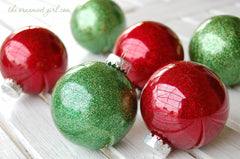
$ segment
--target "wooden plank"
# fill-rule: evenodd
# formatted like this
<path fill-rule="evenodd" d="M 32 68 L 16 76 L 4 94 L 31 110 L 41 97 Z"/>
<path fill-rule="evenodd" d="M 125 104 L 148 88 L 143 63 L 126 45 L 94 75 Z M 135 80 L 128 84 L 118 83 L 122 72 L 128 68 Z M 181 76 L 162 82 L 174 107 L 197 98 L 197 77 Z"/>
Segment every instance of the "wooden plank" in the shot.
<path fill-rule="evenodd" d="M 195 14 L 209 9 L 215 7 L 219 7 L 230 4 L 236 1 L 237 0 L 227 0 L 229 1 L 224 0 L 220 0 L 216 1 L 216 0 L 211 1 L 205 0 L 199 1 L 186 0 L 182 1 L 174 1 L 174 3 L 159 2 L 155 4 L 150 4 L 133 12 L 128 14 L 127 19 L 128 24 L 132 24 L 138 22 L 138 21 L 149 20 L 153 20 L 162 22 L 168 20 L 176 18 L 179 18 L 183 16 Z"/>
<path fill-rule="evenodd" d="M 3 159 L 16 159 L 14 158 L 24 159 L 25 157 L 21 152 L 11 140 L 1 128 L 0 129 L 0 142 L 1 140 L 0 149 L 0 158 Z"/>
<path fill-rule="evenodd" d="M 9 137 L 12 141 L 18 148 L 26 158 L 31 159 L 33 158 L 38 159 L 42 159 L 42 158 L 32 147 L 29 143 L 24 137 L 9 121 L 0 113 L 0 126 Z"/>
<path fill-rule="evenodd" d="M 10 122 L 23 134 L 25 138 L 40 155 L 43 158 L 72 158 L 76 157 L 87 158 L 92 158 L 96 157 L 101 158 L 106 158 L 99 151 L 93 150 L 88 149 L 77 146 L 73 144 L 68 141 L 58 132 L 53 123 L 50 112 L 50 107 L 43 102 L 38 96 L 35 96 L 23 94 L 20 98 L 13 103 L 9 104 L 4 104 L 5 107 L 11 107 L 11 104 L 13 104 L 15 108 L 11 110 L 11 115 L 9 119 Z M 3 105 L 2 102 L 1 100 L 1 105 Z"/>
<path fill-rule="evenodd" d="M 0 19 L 0 47 L 5 39 L 6 39 L 9 34 L 10 36 L 11 30 L 7 28 L 5 28 L 9 26 L 3 26 L 5 25 Z"/>
<path fill-rule="evenodd" d="M 77 44 L 73 46 L 67 48 L 68 56 L 69 54 L 68 59 L 69 61 L 68 68 L 72 67 L 81 63 L 92 61 L 104 61 L 107 57 L 109 55 L 102 55 L 102 54 L 100 55 L 94 54 L 85 49 L 80 46 L 80 45 Z"/>
<path fill-rule="evenodd" d="M 73 10 L 77 5 L 81 5 L 88 1 L 89 0 L 83 0 L 79 1 L 73 0 L 68 0 L 68 3 L 61 2 L 58 0 L 37 0 L 42 2 L 46 4 L 48 4 L 54 6 L 57 4 L 64 4 L 65 7 L 70 8 L 73 12 Z M 131 1 L 125 0 L 112 0 L 114 1 L 124 10 L 122 11 L 128 12 L 128 11 L 140 6 L 142 6 L 142 5 L 141 1 L 135 0 Z"/>
<path fill-rule="evenodd" d="M 207 145 L 201 148 L 202 151 L 208 154 L 213 158 L 217 158 L 232 159 L 237 159 L 239 158 L 240 140 L 240 134 L 227 127 L 225 127 L 222 132 L 221 132 L 217 138 Z"/>
<path fill-rule="evenodd" d="M 162 155 L 159 152 L 143 143 L 143 139 L 146 133 L 150 132 L 149 131 L 146 127 L 142 118 L 140 114 L 140 111 L 138 111 L 137 119 L 133 127 L 126 137 L 122 139 L 120 143 L 116 144 L 114 147 L 122 154 L 128 158 L 135 159 L 143 158 L 146 159 L 158 158 Z M 171 159 L 191 159 L 194 158 L 187 153 L 183 151 L 179 150 L 175 150 L 171 152 L 168 158 Z"/>
<path fill-rule="evenodd" d="M 239 5 L 240 3 L 236 3 L 234 4 L 228 5 L 218 8 L 211 8 L 209 11 L 210 13 L 214 15 L 217 15 L 222 14 L 220 15 L 226 14 L 231 15 L 240 16 L 240 7 Z"/>
<path fill-rule="evenodd" d="M 229 88 L 228 89 L 230 101 L 230 109 L 229 118 L 227 124 L 230 127 L 236 131 L 240 133 L 240 108 L 239 110 L 240 106 L 239 100 L 240 92 L 240 85 L 236 85 L 235 87 Z"/>
<path fill-rule="evenodd" d="M 134 12 L 137 8 L 142 6 L 142 3 L 140 1 L 136 1 L 122 0 L 114 0 L 121 8 L 125 13 L 127 13 Z"/>
<path fill-rule="evenodd" d="M 195 28 L 195 26 L 191 25 L 189 25 L 189 24 L 185 22 L 180 19 L 173 19 L 175 20 L 167 21 L 163 24 L 165 24 L 173 30 L 178 36 L 181 41 L 182 44 L 184 49 L 184 60 L 188 61 L 189 59 L 190 61 L 188 50 L 190 39 L 191 36 Z"/>

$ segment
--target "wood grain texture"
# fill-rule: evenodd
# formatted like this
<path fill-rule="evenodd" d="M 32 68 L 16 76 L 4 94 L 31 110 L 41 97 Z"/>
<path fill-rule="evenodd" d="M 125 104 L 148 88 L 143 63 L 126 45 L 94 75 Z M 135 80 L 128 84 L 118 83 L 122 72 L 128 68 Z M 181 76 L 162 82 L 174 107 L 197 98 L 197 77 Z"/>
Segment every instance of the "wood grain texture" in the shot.
<path fill-rule="evenodd" d="M 126 137 L 122 139 L 122 141 L 114 146 L 118 151 L 128 158 L 135 159 L 143 158 L 144 159 L 148 159 L 157 158 L 160 156 L 159 152 L 151 148 L 145 144 L 142 141 L 146 133 L 150 132 L 149 131 L 144 124 L 144 121 L 143 121 L 139 110 L 138 112 L 137 119 L 132 129 L 127 135 Z M 177 150 L 175 150 L 170 154 L 169 159 L 192 159 L 192 156 L 191 156 L 185 152 Z"/>
<path fill-rule="evenodd" d="M 1 140 L 0 149 L 0 159 L 16 159 L 14 158 L 24 159 L 25 157 L 20 151 L 17 147 L 6 134 L 0 127 L 0 142 Z"/>
<path fill-rule="evenodd" d="M 209 155 L 213 158 L 222 158 L 235 159 L 239 158 L 240 140 L 240 134 L 227 127 L 225 127 L 218 137 L 209 144 L 200 149 Z"/>
<path fill-rule="evenodd" d="M 46 104 L 37 96 L 32 96 L 23 94 L 14 104 L 14 110 L 12 110 L 9 120 L 24 136 L 29 142 L 36 151 L 40 154 L 42 158 L 74 158 L 78 157 L 85 158 L 95 158 L 93 157 L 102 158 L 106 158 L 99 151 L 86 149 L 85 148 L 81 148 L 69 142 L 58 132 L 53 123 L 50 112 L 50 107 Z"/>

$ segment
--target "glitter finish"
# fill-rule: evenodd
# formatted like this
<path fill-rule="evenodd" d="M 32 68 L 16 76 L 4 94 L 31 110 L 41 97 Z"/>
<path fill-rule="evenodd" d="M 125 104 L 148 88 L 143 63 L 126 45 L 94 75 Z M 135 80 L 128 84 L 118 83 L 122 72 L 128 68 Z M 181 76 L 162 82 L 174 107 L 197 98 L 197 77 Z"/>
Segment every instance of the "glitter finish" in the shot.
<path fill-rule="evenodd" d="M 215 72 L 223 81 L 227 85 L 232 85 L 238 83 L 240 80 L 240 19 L 237 17 L 225 15 L 217 16 L 208 19 L 201 23 L 195 31 L 193 35 L 190 43 L 189 50 L 191 60 L 197 62 L 201 63 L 205 65 Z"/>
<path fill-rule="evenodd" d="M 75 10 L 72 15 L 71 22 L 71 27 L 72 33 L 74 37 L 78 42 L 82 46 L 90 51 L 94 53 L 107 53 L 111 52 L 115 42 L 120 33 L 124 30 L 126 25 L 125 22 L 125 18 L 122 10 L 117 4 L 110 0 L 89 0 L 83 5 L 78 6 Z"/>
<path fill-rule="evenodd" d="M 116 42 L 114 49 L 114 53 L 122 57 L 132 65 L 131 71 L 126 75 L 130 80 L 137 88 L 142 89 L 149 78 L 158 68 L 163 66 L 169 63 L 174 61 L 183 60 L 183 49 L 179 39 L 175 33 L 171 29 L 164 25 L 156 22 L 146 21 L 144 22 L 140 22 L 131 26 L 125 30 L 119 37 Z"/>
<path fill-rule="evenodd" d="M 144 120 L 151 133 L 158 136 L 170 145 L 179 149 L 190 149 L 200 147 L 206 144 L 216 137 L 223 128 L 228 116 L 229 108 L 229 99 L 227 91 L 222 81 L 212 72 L 203 66 L 192 62 L 184 62 L 182 61 L 169 64 L 156 71 L 150 78 L 142 92 L 141 99 L 141 112 Z"/>
<path fill-rule="evenodd" d="M 36 94 L 43 92 L 41 91 L 47 92 L 51 90 L 54 86 L 56 82 L 62 74 L 66 71 L 67 63 L 67 55 L 66 50 L 63 44 L 57 36 L 53 33 L 46 29 L 32 26 L 28 26 L 16 31 L 9 35 L 2 45 L 1 49 L 0 58 L 0 66 L 1 72 L 4 78 L 8 78 L 12 79 L 19 84 L 25 93 L 29 93 Z"/>
<path fill-rule="evenodd" d="M 72 68 L 63 76 L 59 80 L 53 92 L 52 99 L 52 106 L 51 108 L 52 116 L 57 127 L 64 136 L 74 143 L 89 148 L 98 149 L 112 145 L 116 143 L 125 136 L 132 126 L 135 120 L 137 105 L 135 90 L 134 90 L 129 81 L 124 74 L 118 71 L 104 63 L 100 62 L 88 62 L 90 63 L 85 63 Z"/>

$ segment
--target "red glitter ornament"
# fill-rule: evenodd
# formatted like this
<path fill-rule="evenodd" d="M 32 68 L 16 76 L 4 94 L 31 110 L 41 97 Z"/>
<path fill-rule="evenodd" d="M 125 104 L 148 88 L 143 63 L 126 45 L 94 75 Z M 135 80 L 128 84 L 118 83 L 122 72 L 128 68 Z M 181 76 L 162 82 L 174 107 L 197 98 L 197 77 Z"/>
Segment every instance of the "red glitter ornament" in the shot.
<path fill-rule="evenodd" d="M 164 145 L 169 150 L 167 144 L 178 149 L 189 149 L 201 147 L 209 142 L 217 136 L 224 126 L 228 117 L 229 107 L 229 99 L 227 91 L 222 81 L 212 72 L 203 66 L 192 62 L 186 62 L 182 61 L 169 64 L 156 71 L 150 78 L 143 90 L 141 96 L 141 112 L 144 120 L 152 135 L 147 135 L 144 141 L 153 147 L 160 147 Z"/>
<path fill-rule="evenodd" d="M 175 33 L 171 29 L 164 25 L 156 22 L 144 21 L 131 26 L 125 30 L 121 34 L 118 38 L 115 44 L 114 51 L 113 51 L 116 55 L 121 56 L 133 66 L 127 76 L 130 80 L 137 88 L 142 89 L 145 84 L 151 75 L 159 68 L 171 62 L 183 60 L 183 49 L 180 41 Z"/>
<path fill-rule="evenodd" d="M 60 40 L 55 34 L 48 30 L 43 28 L 37 27 L 28 26 L 16 31 L 9 35 L 2 45 L 0 55 L 0 66 L 1 72 L 4 78 L 7 79 L 2 87 L 4 89 L 11 89 L 17 91 L 21 88 L 25 93 L 37 94 L 43 92 L 47 92 L 51 90 L 54 86 L 56 82 L 62 74 L 66 71 L 67 63 L 67 55 L 66 50 L 63 44 Z M 12 96 L 18 96 L 21 92 L 15 92 Z"/>

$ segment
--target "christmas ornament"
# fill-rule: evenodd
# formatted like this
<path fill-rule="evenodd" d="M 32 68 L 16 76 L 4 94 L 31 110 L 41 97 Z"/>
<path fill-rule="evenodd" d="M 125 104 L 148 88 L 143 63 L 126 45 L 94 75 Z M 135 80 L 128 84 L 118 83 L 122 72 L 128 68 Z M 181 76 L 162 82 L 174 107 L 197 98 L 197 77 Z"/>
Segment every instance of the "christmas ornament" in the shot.
<path fill-rule="evenodd" d="M 217 136 L 224 126 L 228 117 L 229 107 L 229 99 L 227 91 L 221 80 L 212 72 L 203 66 L 192 62 L 186 62 L 182 61 L 169 64 L 157 70 L 150 78 L 142 91 L 141 98 L 141 112 L 144 120 L 151 133 L 145 136 L 145 143 L 157 149 L 159 149 L 163 152 L 163 156 L 167 156 L 172 147 L 179 149 L 189 149 L 201 147 L 209 142 Z"/>
<path fill-rule="evenodd" d="M 190 57 L 192 61 L 198 62 L 204 64 L 217 74 L 223 81 L 227 85 L 232 85 L 238 83 L 240 80 L 240 18 L 228 15 L 220 15 L 222 16 L 217 16 L 209 18 L 199 25 L 193 34 L 190 44 L 189 49 Z"/>
<path fill-rule="evenodd" d="M 118 36 L 125 28 L 125 18 L 122 10 L 117 4 L 110 0 L 88 0 L 85 4 L 78 6 L 75 10 L 72 15 L 71 22 L 71 26 L 72 34 L 79 44 L 90 51 L 94 53 L 107 53 L 111 52 L 115 42 Z"/>
<path fill-rule="evenodd" d="M 114 50 L 115 54 L 122 57 L 132 65 L 132 68 L 127 76 L 130 80 L 137 88 L 142 89 L 148 79 L 158 68 L 163 66 L 169 63 L 174 61 L 183 60 L 183 49 L 179 39 L 175 33 L 171 29 L 164 25 L 160 23 L 148 21 L 144 21 L 131 26 L 125 30 L 118 38 L 115 45 Z"/>
<path fill-rule="evenodd" d="M 108 64 L 101 62 L 90 62 L 78 65 L 72 68 L 63 75 L 57 83 L 52 94 L 52 105 L 51 110 L 53 119 L 60 132 L 68 139 L 74 143 L 88 148 L 99 149 L 113 145 L 123 138 L 133 125 L 136 115 L 137 103 L 135 91 L 121 69 L 129 66 L 122 60 L 116 62 L 112 62 L 111 58 L 115 59 L 118 56 L 111 55 Z"/>
<path fill-rule="evenodd" d="M 28 26 L 16 31 L 9 35 L 3 43 L 1 48 L 0 57 L 0 66 L 1 72 L 5 80 L 2 86 L 3 91 L 9 95 L 13 97 L 18 97 L 22 91 L 26 93 L 37 94 L 50 91 L 54 86 L 59 77 L 65 72 L 67 65 L 67 55 L 66 50 L 63 44 L 60 40 L 55 34 L 48 30 L 43 28 L 38 27 Z"/>

